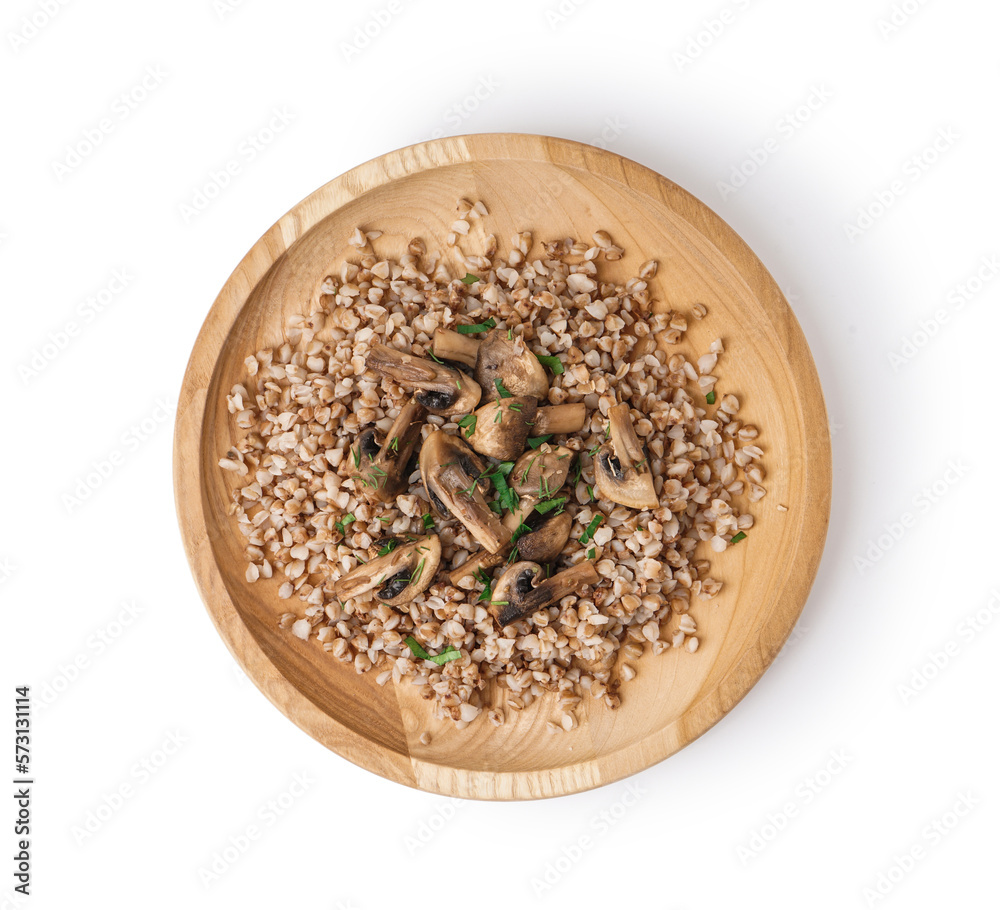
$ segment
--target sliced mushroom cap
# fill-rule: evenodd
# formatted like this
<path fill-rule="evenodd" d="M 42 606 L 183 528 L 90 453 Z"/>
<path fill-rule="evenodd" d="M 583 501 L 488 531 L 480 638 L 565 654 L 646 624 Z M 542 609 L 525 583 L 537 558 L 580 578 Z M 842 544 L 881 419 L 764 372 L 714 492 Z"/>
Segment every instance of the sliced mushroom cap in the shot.
<path fill-rule="evenodd" d="M 421 474 L 428 495 L 437 512 L 445 517 L 453 516 L 465 525 L 476 540 L 490 552 L 495 553 L 508 543 L 511 535 L 486 503 L 478 482 L 485 470 L 483 463 L 459 437 L 437 430 L 424 441 L 420 457 Z"/>
<path fill-rule="evenodd" d="M 566 483 L 573 461 L 574 451 L 564 446 L 554 446 L 544 442 L 538 449 L 524 452 L 515 464 L 511 472 L 509 483 L 518 494 L 524 496 L 534 496 L 540 499 L 550 498 Z"/>
<path fill-rule="evenodd" d="M 547 579 L 541 566 L 535 562 L 523 561 L 515 563 L 503 572 L 494 587 L 492 597 L 488 607 L 490 613 L 499 625 L 503 626 L 528 616 L 589 584 L 596 584 L 600 579 L 592 560 L 586 560 Z"/>
<path fill-rule="evenodd" d="M 361 492 L 369 501 L 390 502 L 407 489 L 408 468 L 415 446 L 419 442 L 426 409 L 411 397 L 401 409 L 381 445 L 378 441 L 375 429 L 371 426 L 360 435 L 357 447 L 357 456 L 361 478 Z"/>
<path fill-rule="evenodd" d="M 391 606 L 401 606 L 407 604 L 417 595 L 429 587 L 439 567 L 441 558 L 441 544 L 438 535 L 428 535 L 412 542 L 397 546 L 387 554 L 360 565 L 337 580 L 332 588 L 333 595 L 341 600 L 352 599 L 376 588 L 379 600 Z"/>
<path fill-rule="evenodd" d="M 594 461 L 595 483 L 599 497 L 634 509 L 654 509 L 659 503 L 647 457 L 633 427 L 628 404 L 622 403 L 611 408 L 609 414 L 611 439 L 598 450 Z"/>
<path fill-rule="evenodd" d="M 504 526 L 513 531 L 525 523 L 537 504 L 544 500 L 555 498 L 567 480 L 575 453 L 570 449 L 545 443 L 536 450 L 525 452 L 514 465 L 508 480 L 509 484 L 520 497 L 517 508 L 505 515 Z"/>
<path fill-rule="evenodd" d="M 488 401 L 500 397 L 496 379 L 502 380 L 504 386 L 513 396 L 529 396 L 543 401 L 547 398 L 549 387 L 548 378 L 542 365 L 526 346 L 521 335 L 510 339 L 508 330 L 493 328 L 479 345 L 474 375 Z"/>
<path fill-rule="evenodd" d="M 537 399 L 526 396 L 515 396 L 494 400 L 475 411 L 476 422 L 474 430 L 469 436 L 469 443 L 479 453 L 504 461 L 512 461 L 524 452 L 529 434 L 532 430 L 537 408 Z"/>
<path fill-rule="evenodd" d="M 451 416 L 470 412 L 477 406 L 481 398 L 481 389 L 475 381 L 461 372 L 430 360 L 405 353 L 384 345 L 374 344 L 366 360 L 366 366 L 378 374 L 389 377 L 405 389 L 414 393 L 415 400 L 432 413 L 444 416 Z"/>
<path fill-rule="evenodd" d="M 562 553 L 569 539 L 573 520 L 570 513 L 564 512 L 544 516 L 540 525 L 535 529 L 522 535 L 516 542 L 519 557 L 523 560 L 538 563 L 551 563 Z"/>

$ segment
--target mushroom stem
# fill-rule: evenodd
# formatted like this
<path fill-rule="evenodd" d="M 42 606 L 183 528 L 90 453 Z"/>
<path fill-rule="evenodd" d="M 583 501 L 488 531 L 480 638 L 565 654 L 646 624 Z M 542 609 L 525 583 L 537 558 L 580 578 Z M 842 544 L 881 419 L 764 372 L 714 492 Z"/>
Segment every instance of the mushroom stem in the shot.
<path fill-rule="evenodd" d="M 631 418 L 630 406 L 623 402 L 616 405 L 609 410 L 609 422 L 612 445 L 619 459 L 626 469 L 634 467 L 637 462 L 645 461 L 642 444 L 635 433 Z"/>
<path fill-rule="evenodd" d="M 478 340 L 451 330 L 438 328 L 435 333 L 433 341 L 433 354 L 440 359 L 459 362 L 470 367 L 475 367 L 480 344 Z"/>
<path fill-rule="evenodd" d="M 450 583 L 455 586 L 465 577 L 475 577 L 481 571 L 491 569 L 504 563 L 508 558 L 512 549 L 512 545 L 508 544 L 495 553 L 490 553 L 485 550 L 481 550 L 460 566 L 449 573 L 448 578 Z"/>
<path fill-rule="evenodd" d="M 580 432 L 584 427 L 586 420 L 586 405 L 582 402 L 578 403 L 540 407 L 535 415 L 535 424 L 532 430 L 532 436 L 542 436 L 550 434 L 563 434 Z"/>

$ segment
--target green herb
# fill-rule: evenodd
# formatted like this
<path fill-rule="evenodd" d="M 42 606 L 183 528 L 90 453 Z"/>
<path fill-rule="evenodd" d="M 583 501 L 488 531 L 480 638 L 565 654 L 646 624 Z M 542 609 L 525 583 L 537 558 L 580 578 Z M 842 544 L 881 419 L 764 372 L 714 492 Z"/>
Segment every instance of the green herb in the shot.
<path fill-rule="evenodd" d="M 379 551 L 377 555 L 380 557 L 387 555 L 398 546 L 398 541 L 394 538 L 388 541 Z"/>
<path fill-rule="evenodd" d="M 523 402 L 512 402 L 509 406 L 509 410 L 520 412 L 523 408 Z"/>
<path fill-rule="evenodd" d="M 434 522 L 431 513 L 425 513 L 422 517 L 423 526 L 425 530 L 429 530 L 434 528 Z"/>
<path fill-rule="evenodd" d="M 502 422 L 502 417 L 503 411 L 498 405 L 496 412 L 493 422 L 498 423 Z"/>
<path fill-rule="evenodd" d="M 415 571 L 410 578 L 409 583 L 414 585 L 417 584 L 422 575 L 426 561 L 424 556 L 419 562 Z"/>
<path fill-rule="evenodd" d="M 528 476 L 533 466 L 540 456 L 536 455 L 528 464 L 521 477 L 521 484 L 525 484 Z"/>
<path fill-rule="evenodd" d="M 646 463 L 647 459 L 645 457 L 633 465 L 637 471 L 642 468 L 645 463 Z"/>
<path fill-rule="evenodd" d="M 455 328 L 459 334 L 474 334 L 484 332 L 497 326 L 494 318 L 488 318 L 485 322 L 471 325 L 459 325 Z"/>
<path fill-rule="evenodd" d="M 602 444 L 596 444 L 586 453 L 593 458 L 599 450 Z"/>
<path fill-rule="evenodd" d="M 552 499 L 536 504 L 534 511 L 539 514 L 545 514 L 556 509 L 561 509 L 567 500 L 567 497 L 561 497 L 556 499 Z"/>
<path fill-rule="evenodd" d="M 434 353 L 433 349 L 427 351 L 432 360 L 440 364 L 444 364 L 444 361 L 438 358 Z"/>
<path fill-rule="evenodd" d="M 490 579 L 481 568 L 476 573 L 476 577 L 479 582 L 484 585 L 484 589 L 481 593 L 477 601 L 477 602 L 490 601 L 492 597 L 492 585 Z"/>
<path fill-rule="evenodd" d="M 488 504 L 490 509 L 498 515 L 503 515 L 503 509 L 500 503 L 492 499 Z"/>
<path fill-rule="evenodd" d="M 581 477 L 582 473 L 582 460 L 578 458 L 576 461 L 574 475 L 571 482 L 574 487 L 579 481 Z"/>
<path fill-rule="evenodd" d="M 383 523 L 389 523 L 392 519 L 388 517 L 383 517 L 379 516 L 378 520 Z"/>
<path fill-rule="evenodd" d="M 549 368 L 554 375 L 559 375 L 565 372 L 561 361 L 557 356 L 539 355 L 535 355 L 538 361 L 544 366 Z"/>
<path fill-rule="evenodd" d="M 587 559 L 594 559 L 596 555 L 596 548 L 592 547 L 587 551 Z"/>
<path fill-rule="evenodd" d="M 460 379 L 456 379 L 456 385 L 457 389 L 461 390 L 462 386 L 461 381 Z"/>
<path fill-rule="evenodd" d="M 505 398 L 512 397 L 512 393 L 506 389 L 501 378 L 497 377 L 494 381 L 496 387 L 501 398 Z"/>
<path fill-rule="evenodd" d="M 474 414 L 469 414 L 458 421 L 458 426 L 466 429 L 466 437 L 469 438 L 475 431 L 478 417 Z"/>
<path fill-rule="evenodd" d="M 489 475 L 497 494 L 497 499 L 503 508 L 508 511 L 513 511 L 517 508 L 519 499 L 517 494 L 508 484 L 505 475 L 498 470 L 496 473 Z"/>
<path fill-rule="evenodd" d="M 346 525 L 355 521 L 355 516 L 351 513 L 347 513 L 341 520 L 335 522 L 335 526 L 339 529 L 342 534 L 346 536 Z"/>
<path fill-rule="evenodd" d="M 508 340 L 513 340 L 513 327 L 510 327 L 508 331 Z"/>
<path fill-rule="evenodd" d="M 461 652 L 452 645 L 450 645 L 443 651 L 436 655 L 430 655 L 417 641 L 412 635 L 405 639 L 405 642 L 415 657 L 433 662 L 439 666 L 461 657 Z"/>
<path fill-rule="evenodd" d="M 706 400 L 709 405 L 714 405 L 716 401 L 716 396 L 714 390 L 709 392 L 706 396 Z"/>
<path fill-rule="evenodd" d="M 351 452 L 354 462 L 356 468 L 360 468 L 361 456 L 360 445 L 355 449 L 352 448 Z"/>
<path fill-rule="evenodd" d="M 748 536 L 743 532 L 741 531 L 734 535 L 731 539 L 730 543 L 736 543 L 746 538 Z"/>
<path fill-rule="evenodd" d="M 592 485 L 587 485 L 586 489 L 588 493 L 590 501 L 595 501 L 594 489 Z"/>
<path fill-rule="evenodd" d="M 370 471 L 377 477 L 387 477 L 387 472 L 378 465 L 372 465 Z"/>
<path fill-rule="evenodd" d="M 531 528 L 522 521 L 519 524 L 517 528 L 513 533 L 511 539 L 512 543 L 517 541 L 523 535 L 531 532 Z"/>
<path fill-rule="evenodd" d="M 610 422 L 606 425 L 605 436 L 605 440 L 609 439 L 611 433 Z"/>
<path fill-rule="evenodd" d="M 514 547 L 511 552 L 508 558 L 506 563 L 508 566 L 511 565 L 518 560 L 519 556 L 519 551 L 517 547 Z"/>
<path fill-rule="evenodd" d="M 465 277 L 461 279 L 462 283 L 467 285 L 471 285 L 481 280 L 479 278 L 471 273 L 467 273 Z"/>
<path fill-rule="evenodd" d="M 604 519 L 604 515 L 596 515 L 591 521 L 580 538 L 581 545 L 585 545 L 591 541 L 595 532 Z"/>
<path fill-rule="evenodd" d="M 542 436 L 530 438 L 527 441 L 529 448 L 536 449 L 552 438 L 553 434 L 548 434 Z"/>

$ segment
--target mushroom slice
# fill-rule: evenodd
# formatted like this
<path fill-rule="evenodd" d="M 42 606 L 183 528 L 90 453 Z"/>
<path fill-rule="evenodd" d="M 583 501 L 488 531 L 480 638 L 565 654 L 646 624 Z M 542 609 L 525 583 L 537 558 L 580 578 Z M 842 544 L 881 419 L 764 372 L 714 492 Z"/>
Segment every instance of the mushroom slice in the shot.
<path fill-rule="evenodd" d="M 530 527 L 540 518 L 541 522 L 517 539 L 515 543 L 509 543 L 493 554 L 483 549 L 472 556 L 463 564 L 449 573 L 448 577 L 451 584 L 457 587 L 461 580 L 469 576 L 478 577 L 479 572 L 492 569 L 506 562 L 515 546 L 523 559 L 541 563 L 551 563 L 562 553 L 569 539 L 572 525 L 572 517 L 567 511 L 548 516 L 528 516 L 525 524 Z"/>
<path fill-rule="evenodd" d="M 471 446 L 479 453 L 504 461 L 512 461 L 524 452 L 529 432 L 532 431 L 537 409 L 537 398 L 526 396 L 514 396 L 495 400 L 475 411 L 475 426 L 468 438 Z"/>
<path fill-rule="evenodd" d="M 510 539 L 510 534 L 487 504 L 479 487 L 479 478 L 486 472 L 483 463 L 459 437 L 437 430 L 424 441 L 420 456 L 420 468 L 426 491 L 437 512 L 445 517 L 453 516 L 466 526 L 475 539 L 491 553 L 497 553 Z"/>
<path fill-rule="evenodd" d="M 487 606 L 490 613 L 499 625 L 504 626 L 530 615 L 589 584 L 595 584 L 601 579 L 592 560 L 587 560 L 545 579 L 542 567 L 535 562 L 525 561 L 516 562 L 503 572 L 494 587 L 492 599 Z"/>
<path fill-rule="evenodd" d="M 341 600 L 351 599 L 377 588 L 377 598 L 390 606 L 403 606 L 430 586 L 439 567 L 441 558 L 441 542 L 436 534 L 419 538 L 410 543 L 398 545 L 387 554 L 360 565 L 337 580 L 332 587 L 332 594 Z"/>
<path fill-rule="evenodd" d="M 381 445 L 378 444 L 375 429 L 371 427 L 365 430 L 359 438 L 357 455 L 362 482 L 362 493 L 368 501 L 390 502 L 407 489 L 408 467 L 414 448 L 419 441 L 426 410 L 415 398 L 411 398 L 401 409 Z"/>
<path fill-rule="evenodd" d="M 519 537 L 515 543 L 520 559 L 536 563 L 551 563 L 562 553 L 569 539 L 573 520 L 568 511 L 544 517 L 539 527 Z"/>
<path fill-rule="evenodd" d="M 511 339 L 507 330 L 493 329 L 479 345 L 475 369 L 475 377 L 488 401 L 501 397 L 495 380 L 501 380 L 505 388 L 514 396 L 528 396 L 545 401 L 549 390 L 549 382 L 543 366 L 525 344 L 521 335 Z"/>
<path fill-rule="evenodd" d="M 474 380 L 457 370 L 442 365 L 430 360 L 405 353 L 384 345 L 376 344 L 371 347 L 365 366 L 379 374 L 390 378 L 407 390 L 414 393 L 414 399 L 432 413 L 444 416 L 450 416 L 467 413 L 473 410 L 481 399 L 481 389 Z"/>
<path fill-rule="evenodd" d="M 596 489 L 601 498 L 635 509 L 655 509 L 659 504 L 647 458 L 633 428 L 628 403 L 621 403 L 610 408 L 609 415 L 611 440 L 598 450 L 594 463 Z"/>
<path fill-rule="evenodd" d="M 578 403 L 540 407 L 537 412 L 532 436 L 542 436 L 550 434 L 557 434 L 576 433 L 582 431 L 586 422 L 586 405 L 582 402 Z"/>
<path fill-rule="evenodd" d="M 439 359 L 459 362 L 469 367 L 475 368 L 476 364 L 480 342 L 472 337 L 451 330 L 438 328 L 435 332 L 433 340 L 433 355 Z"/>
<path fill-rule="evenodd" d="M 513 531 L 518 528 L 539 502 L 554 498 L 567 480 L 575 452 L 565 446 L 552 446 L 545 442 L 536 450 L 524 452 L 514 465 L 508 482 L 520 498 L 518 509 L 508 514 L 503 523 Z"/>

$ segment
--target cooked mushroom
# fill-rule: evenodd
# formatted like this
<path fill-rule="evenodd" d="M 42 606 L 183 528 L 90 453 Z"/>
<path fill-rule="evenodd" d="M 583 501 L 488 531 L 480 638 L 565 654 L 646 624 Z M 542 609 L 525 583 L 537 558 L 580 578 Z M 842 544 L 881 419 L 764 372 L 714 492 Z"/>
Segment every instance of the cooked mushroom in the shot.
<path fill-rule="evenodd" d="M 535 425 L 532 429 L 532 436 L 542 436 L 550 434 L 557 434 L 576 433 L 583 430 L 586 420 L 586 405 L 582 402 L 577 403 L 540 407 L 535 418 Z"/>
<path fill-rule="evenodd" d="M 504 386 L 513 396 L 529 396 L 543 401 L 547 398 L 549 387 L 548 378 L 542 365 L 526 346 L 521 335 L 511 338 L 508 330 L 493 329 L 479 345 L 474 375 L 488 401 L 501 397 L 496 381 L 501 380 Z"/>
<path fill-rule="evenodd" d="M 456 586 L 466 577 L 478 577 L 479 572 L 495 568 L 508 560 L 513 549 L 517 547 L 519 557 L 539 563 L 550 563 L 560 555 L 568 542 L 572 524 L 572 517 L 567 511 L 544 516 L 533 513 L 524 518 L 524 525 L 532 529 L 513 542 L 507 544 L 494 554 L 483 549 L 472 556 L 464 563 L 450 572 L 448 576 L 450 583 Z"/>
<path fill-rule="evenodd" d="M 510 474 L 508 482 L 520 498 L 518 508 L 505 517 L 504 524 L 512 531 L 518 528 L 539 502 L 554 498 L 567 480 L 575 453 L 570 448 L 543 443 L 538 449 L 524 452 L 515 464 Z"/>
<path fill-rule="evenodd" d="M 495 586 L 488 607 L 490 613 L 499 625 L 504 626 L 523 618 L 576 591 L 588 584 L 596 584 L 600 578 L 592 560 L 586 560 L 547 579 L 541 566 L 535 562 L 519 561 L 508 568 L 502 573 Z"/>
<path fill-rule="evenodd" d="M 414 397 L 402 407 L 380 447 L 374 427 L 369 427 L 359 437 L 357 452 L 351 454 L 357 461 L 362 480 L 361 493 L 370 501 L 390 502 L 407 489 L 407 469 L 415 447 L 419 441 L 426 410 Z"/>
<path fill-rule="evenodd" d="M 480 342 L 474 338 L 451 330 L 438 328 L 435 332 L 433 340 L 433 355 L 439 359 L 459 362 L 474 368 L 476 364 Z"/>
<path fill-rule="evenodd" d="M 343 576 L 331 587 L 334 597 L 344 600 L 356 597 L 378 587 L 377 596 L 380 601 L 394 607 L 406 605 L 417 595 L 429 587 L 439 567 L 441 558 L 441 542 L 436 534 L 422 537 L 410 543 L 396 546 L 387 554 L 360 565 Z"/>
<path fill-rule="evenodd" d="M 443 516 L 453 516 L 465 525 L 478 542 L 493 554 L 510 541 L 510 533 L 488 506 L 479 487 L 479 479 L 485 471 L 483 463 L 459 437 L 437 430 L 424 441 L 420 456 L 420 468 L 426 491 L 436 511 Z"/>
<path fill-rule="evenodd" d="M 526 396 L 514 396 L 494 400 L 475 411 L 475 426 L 468 438 L 471 446 L 479 453 L 504 461 L 512 461 L 524 452 L 529 434 L 533 432 L 533 425 L 537 410 L 537 399 Z"/>
<path fill-rule="evenodd" d="M 366 360 L 366 366 L 375 372 L 392 379 L 405 389 L 414 393 L 415 400 L 432 413 L 444 416 L 451 416 L 470 412 L 477 406 L 481 398 L 481 389 L 475 381 L 459 371 L 427 359 L 414 356 L 380 344 L 374 344 Z"/>
<path fill-rule="evenodd" d="M 541 524 L 535 529 L 518 538 L 515 545 L 520 559 L 536 563 L 551 563 L 562 553 L 569 539 L 573 520 L 568 512 L 563 512 L 541 516 Z"/>
<path fill-rule="evenodd" d="M 609 414 L 611 440 L 600 447 L 594 461 L 595 483 L 599 497 L 634 509 L 654 509 L 659 503 L 647 457 L 633 427 L 628 403 L 621 403 L 611 408 Z"/>

